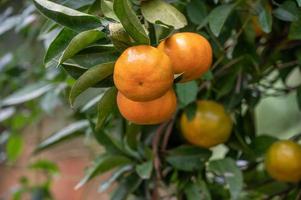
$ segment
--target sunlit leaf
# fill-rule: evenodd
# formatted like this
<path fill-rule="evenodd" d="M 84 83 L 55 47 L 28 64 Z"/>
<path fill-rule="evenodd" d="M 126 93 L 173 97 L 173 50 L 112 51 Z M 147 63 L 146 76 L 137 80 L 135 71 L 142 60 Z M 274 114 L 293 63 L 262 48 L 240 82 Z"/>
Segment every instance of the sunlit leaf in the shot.
<path fill-rule="evenodd" d="M 93 43 L 101 38 L 102 38 L 106 35 L 104 33 L 98 30 L 89 30 L 80 33 L 73 38 L 68 45 L 60 58 L 59 63 L 63 63 L 66 60 L 72 57 L 77 53 L 89 45 Z"/>
<path fill-rule="evenodd" d="M 149 39 L 145 29 L 139 20 L 131 6 L 129 0 L 114 0 L 114 3 L 113 8 L 115 12 L 116 15 L 122 24 L 127 33 L 139 44 L 149 44 Z"/>
<path fill-rule="evenodd" d="M 231 13 L 235 5 L 233 4 L 227 4 L 225 5 L 221 5 L 214 8 L 209 15 L 209 26 L 211 30 L 215 36 L 219 36 L 220 32 L 221 32 L 222 28 L 228 17 Z"/>
<path fill-rule="evenodd" d="M 91 87 L 100 81 L 104 79 L 113 73 L 114 65 L 114 63 L 107 63 L 105 64 L 101 64 L 91 68 L 82 75 L 75 83 L 72 87 L 70 92 L 69 99 L 71 105 L 73 105 L 74 102 L 77 96 L 90 87 Z"/>
<path fill-rule="evenodd" d="M 141 10 L 144 17 L 150 22 L 155 24 L 156 23 L 162 23 L 167 25 L 172 26 L 176 29 L 179 29 L 187 25 L 187 21 L 184 15 L 180 12 L 174 7 L 168 3 L 162 0 L 153 0 L 149 1 L 143 1 L 142 3 Z"/>
<path fill-rule="evenodd" d="M 243 178 L 242 173 L 238 167 L 237 166 L 234 160 L 230 158 L 224 158 L 226 159 L 215 160 L 211 161 L 208 166 L 208 170 L 209 170 L 220 176 L 224 177 L 227 185 L 229 186 L 229 188 L 231 195 L 231 199 L 235 200 L 236 199 L 237 199 L 239 195 L 242 190 L 243 184 Z"/>
<path fill-rule="evenodd" d="M 57 67 L 59 63 L 59 59 L 61 56 L 64 50 L 68 45 L 69 43 L 76 34 L 77 33 L 67 28 L 63 28 L 51 43 L 48 48 L 46 54 L 44 58 L 44 63 L 46 68 L 52 66 Z"/>
<path fill-rule="evenodd" d="M 91 29 L 97 28 L 101 26 L 101 21 L 98 17 L 81 12 L 67 7 L 47 0 L 34 0 L 35 5 L 40 12 L 47 17 L 57 22 L 57 23 L 72 29 L 79 32 Z"/>

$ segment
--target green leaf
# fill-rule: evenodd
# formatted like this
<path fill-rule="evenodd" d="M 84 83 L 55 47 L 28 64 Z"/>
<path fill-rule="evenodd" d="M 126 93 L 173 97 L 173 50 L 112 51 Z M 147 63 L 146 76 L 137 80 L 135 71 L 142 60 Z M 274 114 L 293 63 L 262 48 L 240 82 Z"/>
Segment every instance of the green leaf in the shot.
<path fill-rule="evenodd" d="M 110 89 L 106 91 L 106 92 L 99 102 L 98 105 L 98 114 L 96 127 L 96 131 L 100 130 L 103 126 L 106 119 L 113 111 L 117 105 L 116 102 L 117 89 L 115 87 L 111 87 Z"/>
<path fill-rule="evenodd" d="M 77 189 L 81 187 L 85 184 L 90 180 L 96 176 L 99 175 L 119 166 L 121 166 L 132 163 L 131 162 L 131 160 L 130 160 L 126 157 L 118 155 L 104 155 L 99 159 L 95 162 L 95 163 L 88 171 L 88 172 L 85 176 L 75 187 L 75 189 Z"/>
<path fill-rule="evenodd" d="M 136 165 L 136 171 L 139 176 L 143 179 L 149 179 L 151 176 L 153 168 L 153 164 L 151 159 L 150 161 L 145 162 L 139 165 Z"/>
<path fill-rule="evenodd" d="M 77 33 L 67 28 L 63 28 L 51 43 L 47 50 L 46 54 L 44 58 L 44 63 L 46 68 L 54 66 L 55 67 L 57 67 L 59 64 L 59 58 L 61 57 L 62 53 L 72 39 L 76 34 Z"/>
<path fill-rule="evenodd" d="M 135 45 L 135 44 L 133 40 L 125 30 L 122 25 L 121 23 L 111 23 L 109 24 L 110 38 L 115 48 L 120 52 L 122 52 L 129 47 Z"/>
<path fill-rule="evenodd" d="M 110 178 L 102 183 L 98 189 L 98 192 L 102 193 L 103 192 L 110 188 L 111 185 L 116 181 L 125 173 L 131 170 L 132 170 L 132 166 L 127 165 L 125 166 L 120 168 L 113 172 Z"/>
<path fill-rule="evenodd" d="M 187 14 L 191 22 L 198 25 L 202 24 L 207 16 L 207 12 L 205 3 L 203 1 L 197 0 L 193 0 L 188 3 L 186 8 L 187 12 Z"/>
<path fill-rule="evenodd" d="M 197 109 L 197 103 L 195 102 L 196 103 L 192 103 L 185 107 L 184 110 L 185 113 L 188 119 L 188 120 L 192 120 L 195 116 Z"/>
<path fill-rule="evenodd" d="M 297 20 L 299 21 L 292 22 L 290 26 L 288 38 L 292 40 L 301 40 L 301 28 L 300 23 L 301 25 L 301 20 Z"/>
<path fill-rule="evenodd" d="M 19 157 L 22 152 L 23 146 L 23 140 L 21 136 L 16 134 L 11 134 L 9 138 L 6 145 L 6 151 L 7 157 L 9 161 L 14 161 Z"/>
<path fill-rule="evenodd" d="M 232 11 L 235 5 L 236 4 L 228 4 L 224 5 L 221 5 L 217 7 L 214 8 L 209 15 L 209 26 L 214 35 L 218 37 L 222 29 L 222 28 L 228 17 Z"/>
<path fill-rule="evenodd" d="M 82 130 L 88 128 L 89 126 L 89 122 L 86 120 L 82 120 L 73 123 L 65 127 L 59 131 L 53 134 L 44 140 L 36 147 L 35 152 L 36 153 L 37 153 L 48 148 L 65 140 L 70 138 L 75 137 L 82 134 Z"/>
<path fill-rule="evenodd" d="M 242 190 L 243 184 L 243 178 L 242 173 L 238 167 L 237 166 L 234 160 L 230 158 L 224 158 L 226 159 L 215 160 L 211 161 L 208 166 L 208 170 L 213 172 L 219 176 L 225 177 L 225 181 L 229 187 L 231 198 L 232 199 L 234 200 L 238 198 Z"/>
<path fill-rule="evenodd" d="M 197 181 L 193 183 L 189 183 L 185 186 L 184 191 L 184 192 L 186 196 L 187 200 L 211 200 L 210 192 L 209 191 L 205 182 L 200 180 L 197 180 Z"/>
<path fill-rule="evenodd" d="M 129 0 L 114 0 L 114 3 L 113 8 L 115 12 L 116 15 L 120 21 L 127 33 L 139 44 L 148 44 L 150 43 L 149 38 L 143 26 L 140 22 L 134 11 L 131 7 Z"/>
<path fill-rule="evenodd" d="M 272 28 L 272 17 L 271 10 L 270 8 L 266 6 L 262 6 L 262 8 L 261 9 L 258 17 L 259 23 L 262 29 L 265 33 L 270 33 Z"/>
<path fill-rule="evenodd" d="M 188 171 L 198 171 L 202 170 L 205 164 L 205 163 L 210 157 L 212 153 L 207 149 L 200 148 L 195 146 L 184 145 L 179 147 L 178 147 L 169 151 L 167 156 L 166 159 L 169 164 L 170 164 L 175 168 L 179 170 Z"/>
<path fill-rule="evenodd" d="M 112 62 L 113 62 L 118 58 L 118 54 L 116 54 L 116 52 L 108 50 L 101 52 L 83 53 L 78 54 L 74 56 L 71 60 L 73 62 L 77 64 L 86 68 L 90 68 L 95 66 L 101 64 Z"/>
<path fill-rule="evenodd" d="M 182 108 L 195 101 L 197 97 L 198 90 L 198 86 L 196 82 L 195 81 L 191 81 L 189 82 L 176 84 L 176 91 L 179 101 L 181 109 Z"/>
<path fill-rule="evenodd" d="M 180 12 L 174 7 L 168 3 L 162 0 L 153 0 L 149 1 L 142 1 L 141 8 L 142 13 L 146 20 L 154 24 L 158 23 L 162 23 L 167 25 L 172 26 L 176 29 L 178 29 L 182 28 L 187 25 L 187 21 L 184 15 Z"/>
<path fill-rule="evenodd" d="M 295 2 L 291 1 L 285 1 L 285 2 L 278 7 L 278 8 L 273 11 L 274 16 L 279 19 L 285 21 L 297 21 L 299 18 L 299 10 L 296 5 Z"/>
<path fill-rule="evenodd" d="M 297 90 L 297 96 L 296 94 L 297 99 L 297 103 L 298 103 L 299 110 L 301 110 L 301 88 L 300 86 Z"/>
<path fill-rule="evenodd" d="M 38 82 L 33 84 L 28 85 L 21 89 L 15 92 L 2 100 L 2 102 L 0 99 L 0 104 L 4 106 L 14 105 L 23 103 L 34 99 L 39 97 L 48 91 L 52 89 L 53 89 L 53 85 L 48 83 L 42 82 Z"/>
<path fill-rule="evenodd" d="M 47 0 L 34 0 L 34 3 L 37 8 L 42 14 L 48 18 L 49 18 L 61 25 L 67 27 L 76 31 L 79 32 L 100 27 L 101 25 L 101 21 L 98 17 L 84 13 L 78 11 L 64 6 Z"/>
<path fill-rule="evenodd" d="M 125 137 L 125 142 L 127 146 L 133 150 L 136 150 L 138 146 L 138 138 L 141 131 L 141 126 L 136 124 L 130 123 L 127 127 Z"/>
<path fill-rule="evenodd" d="M 296 0 L 297 3 L 300 8 L 301 6 L 301 0 Z"/>
<path fill-rule="evenodd" d="M 101 64 L 91 68 L 84 73 L 75 83 L 72 87 L 70 92 L 69 99 L 71 106 L 73 106 L 73 104 L 77 96 L 78 96 L 84 91 L 90 87 L 94 86 L 98 82 L 103 80 L 109 76 L 113 73 L 114 65 L 114 63 L 108 63 L 104 64 Z"/>
<path fill-rule="evenodd" d="M 59 168 L 58 167 L 54 162 L 47 160 L 39 160 L 35 161 L 36 162 L 30 164 L 29 167 L 31 169 L 35 169 L 36 171 L 36 169 L 45 171 L 52 174 L 57 174 L 59 172 Z"/>
<path fill-rule="evenodd" d="M 77 53 L 89 45 L 106 36 L 105 35 L 103 32 L 102 32 L 98 30 L 89 30 L 80 33 L 73 38 L 68 45 L 60 58 L 59 62 L 60 64 L 72 57 Z"/>
<path fill-rule="evenodd" d="M 61 64 L 63 68 L 72 78 L 77 79 L 87 71 L 88 69 L 76 64 L 70 63 L 64 63 L 62 64 Z"/>
<path fill-rule="evenodd" d="M 132 192 L 136 190 L 136 188 L 140 185 L 142 181 L 137 175 L 132 173 L 128 176 L 122 179 L 121 180 L 117 188 L 114 192 L 111 198 L 111 200 L 123 200 L 127 199 L 128 195 L 132 193 Z"/>
<path fill-rule="evenodd" d="M 278 140 L 277 139 L 271 136 L 265 135 L 261 135 L 259 136 L 258 136 L 252 141 L 250 145 L 250 149 L 252 149 L 258 157 L 259 156 L 263 156 L 267 151 L 271 144 Z"/>
<path fill-rule="evenodd" d="M 109 0 L 101 0 L 101 9 L 103 13 L 104 16 L 108 18 L 112 19 L 119 22 L 119 20 L 115 14 L 113 8 L 113 2 Z"/>

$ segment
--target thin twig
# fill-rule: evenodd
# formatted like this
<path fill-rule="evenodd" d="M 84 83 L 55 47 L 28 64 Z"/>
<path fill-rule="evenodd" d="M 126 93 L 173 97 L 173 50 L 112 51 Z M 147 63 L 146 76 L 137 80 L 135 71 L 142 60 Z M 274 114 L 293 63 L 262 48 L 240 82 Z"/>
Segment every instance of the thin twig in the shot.
<path fill-rule="evenodd" d="M 295 60 L 285 63 L 276 64 L 276 67 L 280 69 L 281 69 L 294 66 L 300 63 L 299 62 L 298 60 Z"/>
<path fill-rule="evenodd" d="M 166 130 L 165 135 L 164 133 L 163 143 L 161 147 L 161 151 L 165 151 L 168 144 L 169 139 L 172 132 L 173 125 L 175 120 L 175 118 L 173 118 L 169 123 Z"/>
<path fill-rule="evenodd" d="M 159 145 L 161 136 L 164 132 L 164 129 L 168 123 L 164 123 L 160 125 L 155 134 L 152 141 L 152 149 L 154 157 L 154 167 L 156 171 L 157 179 L 159 179 L 160 180 L 162 176 L 161 177 L 161 173 L 160 168 L 161 164 L 158 152 Z"/>

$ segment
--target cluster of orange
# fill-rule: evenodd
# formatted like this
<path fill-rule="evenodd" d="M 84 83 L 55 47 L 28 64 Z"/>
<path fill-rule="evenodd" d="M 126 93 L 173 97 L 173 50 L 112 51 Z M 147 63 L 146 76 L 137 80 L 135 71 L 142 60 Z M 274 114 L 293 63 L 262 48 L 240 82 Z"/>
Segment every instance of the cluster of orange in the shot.
<path fill-rule="evenodd" d="M 177 101 L 175 93 L 172 88 L 175 74 L 181 74 L 182 77 L 181 82 L 186 82 L 198 78 L 210 68 L 212 61 L 212 50 L 208 41 L 203 37 L 195 33 L 188 33 L 175 34 L 161 42 L 157 48 L 145 45 L 136 46 L 126 49 L 118 59 L 115 65 L 114 72 L 114 83 L 118 89 L 117 100 L 117 104 L 121 114 L 128 120 L 137 124 L 155 124 L 163 122 L 171 118 L 176 110 L 177 105 Z M 213 101 L 202 100 L 197 102 L 197 110 L 193 119 L 188 119 L 187 115 L 183 113 L 180 119 L 182 133 L 185 139 L 193 144 L 204 148 L 208 148 L 226 142 L 230 136 L 233 124 L 229 115 L 225 110 L 223 106 Z M 290 182 L 297 182 L 301 180 L 301 146 L 291 141 L 284 140 L 274 143 L 269 149 L 266 155 L 265 166 L 268 173 L 276 180 Z"/>
<path fill-rule="evenodd" d="M 123 52 L 121 56 L 117 59 L 114 70 L 114 82 L 118 90 L 117 99 L 117 105 L 122 115 L 128 120 L 137 124 L 155 124 L 163 122 L 171 118 L 176 110 L 177 101 L 176 96 L 172 88 L 175 74 L 181 74 L 182 77 L 181 82 L 189 81 L 198 78 L 210 68 L 212 61 L 212 49 L 210 44 L 205 38 L 198 34 L 186 32 L 187 33 L 177 33 L 166 39 L 159 44 L 158 48 L 146 45 L 134 46 L 127 49 Z"/>

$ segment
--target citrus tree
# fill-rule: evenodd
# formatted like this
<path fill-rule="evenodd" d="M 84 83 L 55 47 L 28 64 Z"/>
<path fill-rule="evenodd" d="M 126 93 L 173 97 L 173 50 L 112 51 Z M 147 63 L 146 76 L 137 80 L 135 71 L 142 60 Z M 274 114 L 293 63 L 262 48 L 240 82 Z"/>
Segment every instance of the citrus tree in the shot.
<path fill-rule="evenodd" d="M 59 68 L 71 76 L 63 81 L 72 86 L 68 92 L 70 105 L 79 113 L 81 120 L 54 134 L 37 146 L 36 153 L 79 134 L 83 129 L 105 148 L 104 152 L 96 158 L 76 188 L 80 187 L 98 175 L 111 171 L 111 177 L 100 186 L 100 191 L 104 191 L 117 181 L 112 199 L 206 199 L 301 199 L 299 182 L 301 178 L 301 148 L 297 143 L 300 137 L 297 132 L 294 137 L 284 141 L 265 135 L 259 135 L 255 127 L 254 109 L 261 99 L 271 96 L 283 96 L 297 91 L 296 100 L 301 108 L 301 86 L 287 84 L 287 78 L 290 73 L 300 67 L 301 57 L 301 13 L 299 0 L 275 1 L 260 0 L 254 1 L 208 1 L 195 0 L 187 1 L 177 1 L 147 0 L 143 1 L 117 0 L 54 1 L 42 0 L 34 0 L 35 5 L 46 21 L 42 31 L 56 36 L 49 44 L 43 61 L 46 68 Z M 216 152 L 212 147 L 222 144 L 224 148 L 222 155 L 216 156 Z"/>

